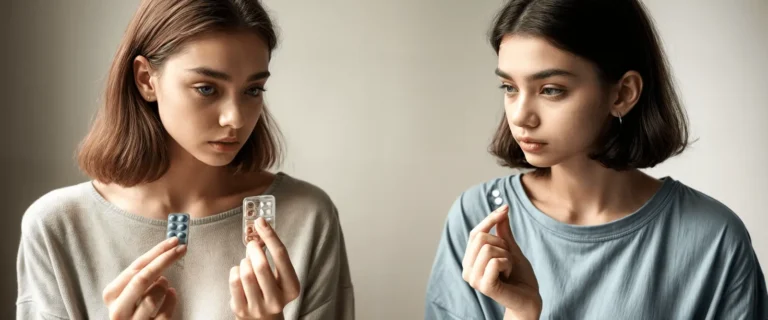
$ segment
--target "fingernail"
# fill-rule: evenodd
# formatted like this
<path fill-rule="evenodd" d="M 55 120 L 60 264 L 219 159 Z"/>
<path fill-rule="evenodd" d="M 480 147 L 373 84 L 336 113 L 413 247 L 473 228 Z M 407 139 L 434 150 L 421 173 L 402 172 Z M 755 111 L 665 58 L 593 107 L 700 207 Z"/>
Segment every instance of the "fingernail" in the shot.
<path fill-rule="evenodd" d="M 178 240 L 178 238 L 174 236 L 169 238 L 165 241 L 169 244 L 173 243 Z"/>
<path fill-rule="evenodd" d="M 187 246 L 185 245 L 181 245 L 177 247 L 176 250 L 177 253 L 181 253 L 185 251 Z"/>

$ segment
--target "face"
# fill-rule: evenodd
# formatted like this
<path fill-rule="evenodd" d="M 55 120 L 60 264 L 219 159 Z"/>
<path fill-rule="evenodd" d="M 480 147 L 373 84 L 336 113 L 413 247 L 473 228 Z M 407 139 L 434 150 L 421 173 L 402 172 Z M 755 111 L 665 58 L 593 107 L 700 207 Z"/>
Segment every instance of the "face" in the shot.
<path fill-rule="evenodd" d="M 600 80 L 596 68 L 588 61 L 555 47 L 544 39 L 517 35 L 505 36 L 500 46 L 497 71 L 504 96 L 506 116 L 512 134 L 525 154 L 526 161 L 536 167 L 551 167 L 569 160 L 579 158 L 585 159 L 592 150 L 595 142 L 605 125 L 612 118 L 609 94 Z"/>
<path fill-rule="evenodd" d="M 173 141 L 172 152 L 180 151 L 185 152 L 202 162 L 212 166 L 224 166 L 231 162 L 252 133 L 264 110 L 264 89 L 268 76 L 269 51 L 265 42 L 254 33 L 210 33 L 195 38 L 187 42 L 180 51 L 169 57 L 159 71 L 146 67 L 146 76 L 138 71 L 137 82 L 146 100 L 157 101 L 160 120 Z M 139 70 L 143 69 L 139 58 L 133 68 Z"/>

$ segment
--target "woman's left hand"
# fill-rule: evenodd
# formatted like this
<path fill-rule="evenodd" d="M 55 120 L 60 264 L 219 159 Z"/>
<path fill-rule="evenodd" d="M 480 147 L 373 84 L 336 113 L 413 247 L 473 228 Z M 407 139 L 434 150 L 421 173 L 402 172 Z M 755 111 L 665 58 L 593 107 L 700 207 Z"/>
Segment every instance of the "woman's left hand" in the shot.
<path fill-rule="evenodd" d="M 274 273 L 269 264 L 264 250 L 257 245 L 255 241 L 250 241 L 247 246 L 245 259 L 241 260 L 240 265 L 232 268 L 229 277 L 231 297 L 230 305 L 238 320 L 252 320 L 257 319 L 262 320 L 283 319 L 282 313 L 285 306 L 299 296 L 300 286 L 297 275 L 291 262 L 284 244 L 280 241 L 275 232 L 263 218 L 258 218 L 257 223 L 257 231 L 273 258 L 275 266 Z"/>

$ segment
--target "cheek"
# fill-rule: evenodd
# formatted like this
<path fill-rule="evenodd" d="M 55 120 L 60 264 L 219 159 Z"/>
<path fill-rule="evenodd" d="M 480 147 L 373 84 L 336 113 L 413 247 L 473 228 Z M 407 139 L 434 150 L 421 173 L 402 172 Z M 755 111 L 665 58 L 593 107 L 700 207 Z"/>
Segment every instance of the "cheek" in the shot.
<path fill-rule="evenodd" d="M 558 132 L 557 136 L 561 143 L 568 148 L 583 149 L 588 149 L 594 144 L 602 129 L 604 116 L 600 106 L 596 101 L 591 103 L 585 103 L 576 107 L 570 108 L 568 112 L 562 112 L 551 116 L 556 120 L 551 123 Z"/>
<path fill-rule="evenodd" d="M 255 124 L 262 116 L 265 112 L 266 112 L 264 102 L 260 101 L 256 103 L 255 104 L 251 110 L 251 113 L 249 119 Z"/>
<path fill-rule="evenodd" d="M 196 99 L 193 93 L 185 92 L 183 88 L 164 87 L 162 95 L 158 94 L 158 112 L 162 123 L 167 132 L 177 141 L 182 142 L 185 136 L 189 136 L 194 131 L 204 125 L 207 117 L 204 113 L 207 109 L 202 103 L 200 99 Z"/>
<path fill-rule="evenodd" d="M 260 120 L 261 122 L 263 116 L 266 111 L 263 102 L 259 102 L 254 105 L 248 109 L 248 111 L 244 113 L 246 115 L 247 127 L 253 130 Z"/>

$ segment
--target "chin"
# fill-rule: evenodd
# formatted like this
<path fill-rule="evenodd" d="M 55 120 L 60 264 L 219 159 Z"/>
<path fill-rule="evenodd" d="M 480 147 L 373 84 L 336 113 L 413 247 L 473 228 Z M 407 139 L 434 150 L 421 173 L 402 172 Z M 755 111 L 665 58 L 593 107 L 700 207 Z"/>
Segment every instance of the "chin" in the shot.
<path fill-rule="evenodd" d="M 532 166 L 538 168 L 549 168 L 559 163 L 556 159 L 542 155 L 534 155 L 525 153 L 525 157 L 526 161 Z"/>
<path fill-rule="evenodd" d="M 221 154 L 199 154 L 194 157 L 201 162 L 212 167 L 223 167 L 229 165 L 234 159 L 236 154 L 231 155 Z"/>

